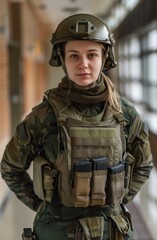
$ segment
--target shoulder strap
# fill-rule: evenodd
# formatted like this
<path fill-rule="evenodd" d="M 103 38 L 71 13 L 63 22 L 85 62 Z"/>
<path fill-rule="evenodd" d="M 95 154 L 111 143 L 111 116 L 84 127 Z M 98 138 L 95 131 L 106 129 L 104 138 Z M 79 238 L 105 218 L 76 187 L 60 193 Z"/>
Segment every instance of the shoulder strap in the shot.
<path fill-rule="evenodd" d="M 126 150 L 126 136 L 124 128 L 125 124 L 124 112 L 123 114 L 123 112 L 121 113 L 114 113 L 113 115 L 115 119 L 119 122 L 120 126 L 120 133 L 122 144 L 123 150 L 123 154 L 125 154 Z"/>
<path fill-rule="evenodd" d="M 57 120 L 57 122 L 62 122 L 66 121 L 67 117 L 71 117 L 74 118 L 74 116 L 76 113 L 71 106 L 71 102 L 64 99 L 61 99 L 56 93 L 55 95 L 55 91 L 51 90 L 49 90 L 45 92 L 44 98 L 49 102 L 55 113 Z M 124 129 L 125 123 L 125 116 L 124 112 L 122 113 L 114 113 L 113 115 L 115 119 L 119 122 L 120 126 L 120 130 L 121 138 L 123 146 L 123 153 L 125 153 L 126 149 L 126 134 Z M 121 101 L 122 107 L 123 112 L 125 110 L 123 105 L 123 101 Z M 64 113 L 65 109 L 66 111 L 66 116 Z M 76 117 L 77 119 L 77 116 Z"/>
<path fill-rule="evenodd" d="M 44 98 L 49 102 L 53 109 L 57 118 L 58 123 L 60 121 L 65 121 L 67 117 L 74 117 L 76 114 L 76 118 L 77 117 L 76 113 L 73 108 L 71 104 L 71 101 L 68 101 L 62 98 L 56 94 L 55 95 L 55 91 L 53 91 L 53 89 L 51 90 L 47 90 L 49 91 L 45 92 Z M 66 109 L 66 113 L 65 115 L 65 111 Z"/>

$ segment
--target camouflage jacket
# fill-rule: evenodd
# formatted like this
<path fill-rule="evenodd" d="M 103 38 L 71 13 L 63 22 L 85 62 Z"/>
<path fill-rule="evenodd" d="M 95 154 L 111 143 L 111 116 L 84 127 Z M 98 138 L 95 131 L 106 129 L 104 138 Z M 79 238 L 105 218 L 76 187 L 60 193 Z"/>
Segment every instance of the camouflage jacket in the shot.
<path fill-rule="evenodd" d="M 14 135 L 6 147 L 1 164 L 1 169 L 2 177 L 10 188 L 22 202 L 35 211 L 37 211 L 41 201 L 35 194 L 33 188 L 33 183 L 28 171 L 32 161 L 39 154 L 45 157 L 49 162 L 54 162 L 56 159 L 58 148 L 58 133 L 56 116 L 52 108 L 46 99 L 40 104 L 32 109 L 32 112 L 18 125 Z M 133 157 L 132 165 L 131 180 L 128 191 L 124 199 L 124 203 L 126 203 L 134 198 L 148 178 L 152 167 L 152 158 L 147 130 L 136 110 L 128 101 L 122 99 L 122 106 L 125 122 L 124 132 L 126 141 L 126 151 L 130 153 Z"/>

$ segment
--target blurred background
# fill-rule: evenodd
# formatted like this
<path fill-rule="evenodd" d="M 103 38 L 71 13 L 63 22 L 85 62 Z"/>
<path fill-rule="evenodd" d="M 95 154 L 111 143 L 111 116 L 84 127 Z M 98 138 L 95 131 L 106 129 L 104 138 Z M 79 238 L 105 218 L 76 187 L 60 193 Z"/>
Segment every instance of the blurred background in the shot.
<path fill-rule="evenodd" d="M 51 52 L 51 48 L 50 41 L 52 32 L 54 32 L 58 23 L 66 17 L 72 14 L 79 13 L 90 13 L 102 18 L 109 26 L 114 34 L 116 41 L 115 53 L 118 64 L 116 68 L 108 72 L 109 77 L 113 80 L 117 87 L 118 91 L 132 101 L 143 118 L 149 126 L 151 147 L 154 159 L 154 167 L 149 180 L 143 187 L 141 191 L 134 200 L 128 206 L 132 214 L 136 236 L 136 240 L 157 240 L 157 131 L 157 0 L 56 0 L 0 0 L 0 160 L 7 143 L 13 134 L 17 125 L 31 109 L 35 105 L 42 101 L 44 91 L 57 85 L 63 75 L 61 68 L 53 68 L 49 66 L 48 62 Z M 2 179 L 0 179 L 0 240 L 19 240 L 24 227 L 32 227 L 34 212 L 28 209 L 20 202 L 8 188 Z"/>

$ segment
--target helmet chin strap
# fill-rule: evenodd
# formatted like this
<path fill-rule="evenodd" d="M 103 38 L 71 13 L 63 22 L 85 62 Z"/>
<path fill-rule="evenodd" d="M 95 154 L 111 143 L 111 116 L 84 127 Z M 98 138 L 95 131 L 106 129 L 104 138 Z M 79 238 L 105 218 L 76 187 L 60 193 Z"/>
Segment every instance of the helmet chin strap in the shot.
<path fill-rule="evenodd" d="M 57 53 L 59 56 L 62 64 L 62 68 L 65 74 L 69 81 L 71 81 L 71 79 L 69 77 L 66 66 L 65 67 L 65 62 L 62 55 L 61 50 L 58 46 L 57 51 Z"/>
<path fill-rule="evenodd" d="M 103 55 L 102 62 L 102 63 L 98 77 L 97 81 L 96 79 L 98 85 L 99 85 L 101 81 L 101 77 L 103 70 L 103 68 L 107 59 L 109 55 L 109 46 L 107 46 L 107 49 Z"/>
<path fill-rule="evenodd" d="M 102 63 L 98 77 L 98 79 L 94 80 L 98 82 L 98 84 L 100 84 L 102 71 L 103 71 L 103 68 L 105 64 L 107 57 L 108 59 L 109 53 L 109 46 L 107 46 L 107 49 L 103 56 L 102 61 Z M 62 68 L 65 74 L 69 81 L 72 81 L 69 76 L 68 73 L 65 63 L 65 61 L 64 61 L 60 47 L 57 48 L 57 53 L 59 56 L 62 64 Z"/>
<path fill-rule="evenodd" d="M 102 66 L 100 72 L 101 74 L 103 70 L 103 68 L 107 59 L 109 55 L 109 47 L 108 44 L 105 50 L 106 50 L 104 53 L 103 57 Z"/>

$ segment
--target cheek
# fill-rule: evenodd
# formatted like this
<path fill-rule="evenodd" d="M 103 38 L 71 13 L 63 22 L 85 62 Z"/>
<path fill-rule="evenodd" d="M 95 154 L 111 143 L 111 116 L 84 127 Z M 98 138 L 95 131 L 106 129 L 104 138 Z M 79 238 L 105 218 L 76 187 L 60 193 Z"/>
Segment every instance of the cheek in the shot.
<path fill-rule="evenodd" d="M 101 69 L 102 65 L 102 61 L 98 61 L 93 65 L 96 71 L 99 72 Z"/>
<path fill-rule="evenodd" d="M 65 60 L 65 65 L 68 71 L 72 72 L 75 71 L 76 67 L 77 66 L 75 62 L 71 61 L 67 61 L 67 63 Z"/>
<path fill-rule="evenodd" d="M 69 77 L 72 77 L 74 71 L 74 67 L 71 63 L 67 62 L 69 63 L 65 63 L 65 64 Z"/>
<path fill-rule="evenodd" d="M 65 58 L 65 63 L 66 67 L 70 68 L 72 66 L 72 62 Z"/>

